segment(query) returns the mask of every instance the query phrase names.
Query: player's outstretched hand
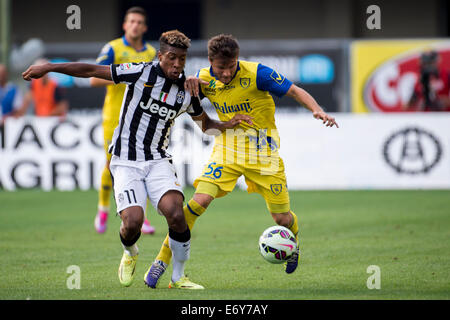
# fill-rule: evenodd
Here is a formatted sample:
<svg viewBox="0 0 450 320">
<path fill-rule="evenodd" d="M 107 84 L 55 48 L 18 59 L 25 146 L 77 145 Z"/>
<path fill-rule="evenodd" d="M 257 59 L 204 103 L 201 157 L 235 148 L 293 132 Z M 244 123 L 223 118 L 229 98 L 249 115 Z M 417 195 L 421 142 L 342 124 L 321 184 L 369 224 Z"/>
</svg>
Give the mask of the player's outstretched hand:
<svg viewBox="0 0 450 320">
<path fill-rule="evenodd" d="M 191 94 L 191 96 L 198 97 L 199 95 L 199 85 L 201 84 L 206 85 L 209 83 L 208 82 L 199 78 L 192 76 L 188 76 L 190 77 L 187 77 L 184 84 L 185 90 Z"/>
<path fill-rule="evenodd" d="M 318 111 L 313 113 L 314 118 L 319 119 L 323 121 L 323 124 L 326 124 L 327 127 L 332 127 L 335 125 L 338 129 L 339 127 L 337 123 L 334 118 L 322 111 Z"/>
<path fill-rule="evenodd" d="M 29 81 L 32 79 L 36 79 L 41 77 L 47 73 L 48 71 L 48 66 L 45 64 L 41 65 L 33 65 L 29 67 L 26 71 L 22 73 L 22 76 L 24 80 Z"/>
<path fill-rule="evenodd" d="M 253 119 L 252 117 L 247 115 L 241 114 L 236 114 L 232 119 L 224 123 L 225 128 L 228 129 L 234 128 L 237 125 L 243 122 L 244 121 L 250 125 L 253 125 L 252 119 Z"/>
</svg>

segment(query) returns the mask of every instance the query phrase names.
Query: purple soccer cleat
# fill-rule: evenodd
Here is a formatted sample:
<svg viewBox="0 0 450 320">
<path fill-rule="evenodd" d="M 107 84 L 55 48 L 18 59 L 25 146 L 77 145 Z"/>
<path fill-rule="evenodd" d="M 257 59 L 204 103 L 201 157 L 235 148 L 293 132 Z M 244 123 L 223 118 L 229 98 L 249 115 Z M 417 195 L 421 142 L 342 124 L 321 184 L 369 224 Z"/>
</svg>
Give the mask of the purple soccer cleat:
<svg viewBox="0 0 450 320">
<path fill-rule="evenodd" d="M 144 281 L 146 285 L 152 288 L 156 288 L 158 281 L 165 271 L 167 267 L 167 265 L 163 262 L 159 260 L 156 260 L 150 267 L 144 277 Z"/>
<path fill-rule="evenodd" d="M 287 261 L 285 265 L 285 272 L 289 274 L 294 272 L 297 268 L 300 255 L 299 250 L 299 246 L 297 246 L 297 249 Z"/>
</svg>

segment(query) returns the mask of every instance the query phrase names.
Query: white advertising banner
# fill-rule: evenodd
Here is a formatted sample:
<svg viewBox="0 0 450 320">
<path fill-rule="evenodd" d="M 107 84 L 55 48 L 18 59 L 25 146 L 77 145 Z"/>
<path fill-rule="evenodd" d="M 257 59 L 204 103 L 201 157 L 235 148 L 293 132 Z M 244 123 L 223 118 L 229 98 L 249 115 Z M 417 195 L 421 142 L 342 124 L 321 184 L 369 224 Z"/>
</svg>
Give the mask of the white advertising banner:
<svg viewBox="0 0 450 320">
<path fill-rule="evenodd" d="M 450 188 L 450 114 L 444 113 L 398 114 L 334 114 L 340 128 L 327 128 L 319 121 L 306 116 L 279 115 L 277 121 L 281 139 L 281 154 L 285 161 L 289 189 L 411 189 L 434 188 Z"/>
<path fill-rule="evenodd" d="M 105 161 L 105 156 L 103 150 L 103 136 L 101 124 L 101 116 L 73 116 L 62 122 L 56 117 L 41 118 L 35 117 L 27 117 L 16 119 L 8 118 L 0 133 L 0 186 L 7 190 L 35 188 L 65 190 L 98 188 L 100 180 L 100 173 Z"/>
<path fill-rule="evenodd" d="M 444 113 L 400 114 L 334 114 L 340 128 L 328 128 L 308 113 L 278 113 L 275 118 L 281 139 L 280 153 L 284 161 L 289 190 L 319 189 L 450 189 L 450 114 Z M 63 123 L 57 118 L 43 118 L 27 117 L 19 119 L 8 119 L 0 132 L 0 187 L 6 190 L 34 188 L 65 190 L 99 188 L 100 175 L 105 159 L 100 115 L 69 116 Z M 214 138 L 202 134 L 189 117 L 184 115 L 177 119 L 173 129 L 169 150 L 173 157 L 179 179 L 183 185 L 190 184 L 200 174 L 210 155 Z M 241 179 L 238 186 L 245 186 Z"/>
</svg>

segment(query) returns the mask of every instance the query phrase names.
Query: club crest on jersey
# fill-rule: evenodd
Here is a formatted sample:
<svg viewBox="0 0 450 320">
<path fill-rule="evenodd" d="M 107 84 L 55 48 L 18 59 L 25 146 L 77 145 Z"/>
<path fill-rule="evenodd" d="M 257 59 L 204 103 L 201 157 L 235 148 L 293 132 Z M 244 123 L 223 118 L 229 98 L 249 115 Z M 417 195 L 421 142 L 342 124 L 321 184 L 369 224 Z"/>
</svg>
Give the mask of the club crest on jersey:
<svg viewBox="0 0 450 320">
<path fill-rule="evenodd" d="M 274 195 L 279 195 L 281 193 L 282 189 L 282 184 L 271 184 L 271 189 L 272 193 L 276 194 Z"/>
<path fill-rule="evenodd" d="M 185 92 L 184 91 L 180 91 L 177 93 L 176 100 L 178 104 L 182 104 L 184 100 L 185 96 Z"/>
<path fill-rule="evenodd" d="M 251 80 L 250 78 L 240 78 L 240 84 L 243 89 L 244 87 L 244 89 L 249 87 L 250 86 Z"/>
<path fill-rule="evenodd" d="M 123 193 L 119 193 L 118 197 L 118 201 L 119 203 L 123 202 L 124 198 L 124 197 Z"/>
</svg>

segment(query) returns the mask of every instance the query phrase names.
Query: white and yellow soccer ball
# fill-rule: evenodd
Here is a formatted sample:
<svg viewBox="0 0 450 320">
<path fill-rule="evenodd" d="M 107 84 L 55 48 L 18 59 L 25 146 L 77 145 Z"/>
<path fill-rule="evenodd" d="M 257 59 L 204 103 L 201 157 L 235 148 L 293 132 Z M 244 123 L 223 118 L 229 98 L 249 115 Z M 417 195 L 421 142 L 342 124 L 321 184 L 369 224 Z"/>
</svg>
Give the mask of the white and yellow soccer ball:
<svg viewBox="0 0 450 320">
<path fill-rule="evenodd" d="M 278 264 L 283 263 L 290 258 L 292 254 L 296 251 L 297 247 L 297 243 L 294 235 L 288 228 L 281 226 L 277 226 L 268 227 L 262 234 L 259 239 L 259 249 L 261 254 L 265 260 L 271 263 Z"/>
</svg>

